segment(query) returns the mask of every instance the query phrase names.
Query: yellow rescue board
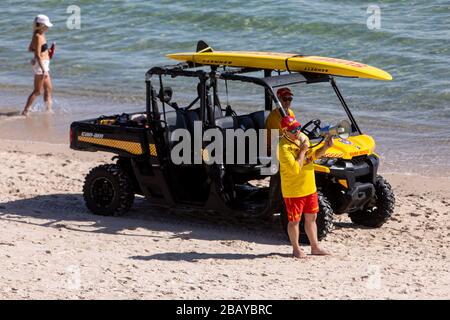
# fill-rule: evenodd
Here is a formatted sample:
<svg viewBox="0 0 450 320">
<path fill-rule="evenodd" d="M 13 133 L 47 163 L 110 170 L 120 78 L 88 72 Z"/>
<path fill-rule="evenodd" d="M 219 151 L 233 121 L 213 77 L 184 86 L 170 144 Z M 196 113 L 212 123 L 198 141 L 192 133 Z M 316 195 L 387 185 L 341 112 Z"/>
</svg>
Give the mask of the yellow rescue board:
<svg viewBox="0 0 450 320">
<path fill-rule="evenodd" d="M 278 70 L 287 70 L 286 64 L 290 71 L 297 72 L 307 72 L 349 77 L 355 77 L 382 80 L 392 80 L 392 76 L 388 73 L 382 70 L 362 63 L 346 60 L 326 57 L 314 56 L 300 56 L 295 54 L 285 53 L 263 52 L 229 51 L 215 51 L 211 52 L 195 52 L 168 54 L 167 57 L 173 59 L 185 62 L 192 62 L 196 64 L 238 67 L 256 68 Z"/>
</svg>

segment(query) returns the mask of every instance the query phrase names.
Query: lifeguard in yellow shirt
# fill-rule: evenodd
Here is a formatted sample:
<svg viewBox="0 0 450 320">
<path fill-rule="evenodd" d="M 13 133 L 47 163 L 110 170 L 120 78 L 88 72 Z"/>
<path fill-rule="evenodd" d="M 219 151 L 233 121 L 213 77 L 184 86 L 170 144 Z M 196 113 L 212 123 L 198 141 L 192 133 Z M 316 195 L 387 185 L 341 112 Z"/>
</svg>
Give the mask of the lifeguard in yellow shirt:
<svg viewBox="0 0 450 320">
<path fill-rule="evenodd" d="M 268 150 L 272 150 L 270 148 L 271 137 L 270 132 L 271 129 L 280 129 L 280 137 L 282 134 L 280 124 L 283 117 L 280 112 L 280 108 L 274 108 L 270 113 L 265 122 L 265 129 L 267 129 L 267 140 Z M 288 87 L 284 87 L 277 90 L 277 95 L 280 102 L 287 116 L 288 115 L 291 117 L 295 118 L 295 114 L 291 108 L 291 104 L 293 99 L 293 93 Z"/>
<path fill-rule="evenodd" d="M 293 247 L 293 256 L 297 258 L 306 258 L 306 253 L 299 247 L 299 223 L 303 213 L 305 217 L 305 230 L 310 242 L 312 255 L 328 255 L 330 253 L 320 247 L 318 241 L 316 219 L 319 208 L 313 161 L 321 157 L 326 153 L 327 149 L 333 146 L 333 140 L 331 136 L 327 137 L 323 146 L 319 148 L 310 148 L 310 143 L 308 137 L 300 131 L 301 127 L 299 122 L 292 117 L 287 116 L 281 119 L 280 126 L 283 134 L 278 147 L 278 156 L 280 164 L 281 190 L 288 218 L 288 232 L 291 243 Z"/>
<path fill-rule="evenodd" d="M 279 129 L 279 136 L 281 137 L 283 133 L 280 126 L 281 121 L 283 117 L 280 111 L 279 106 L 271 111 L 265 122 L 267 149 L 268 156 L 271 154 L 271 129 Z M 295 118 L 295 114 L 291 108 L 293 98 L 293 94 L 291 90 L 287 87 L 282 87 L 277 90 L 277 96 L 286 114 L 294 118 Z M 280 180 L 279 171 L 275 174 L 271 176 L 270 183 L 270 190 L 280 190 Z M 278 192 L 274 195 L 276 199 L 282 196 Z"/>
</svg>

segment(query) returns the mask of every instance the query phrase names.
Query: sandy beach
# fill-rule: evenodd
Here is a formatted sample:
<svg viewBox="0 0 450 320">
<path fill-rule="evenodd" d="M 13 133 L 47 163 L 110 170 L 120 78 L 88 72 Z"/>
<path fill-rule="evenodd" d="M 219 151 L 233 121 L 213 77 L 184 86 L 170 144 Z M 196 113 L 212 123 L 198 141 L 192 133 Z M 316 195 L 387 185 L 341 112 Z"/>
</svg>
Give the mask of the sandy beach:
<svg viewBox="0 0 450 320">
<path fill-rule="evenodd" d="M 290 258 L 291 250 L 277 221 L 238 220 L 220 216 L 171 213 L 151 206 L 141 198 L 137 200 L 132 210 L 125 217 L 101 217 L 90 214 L 84 206 L 81 192 L 84 176 L 93 166 L 110 161 L 111 154 L 83 153 L 70 150 L 67 145 L 7 140 L 0 140 L 1 181 L 0 186 L 0 299 L 9 299 L 217 299 L 450 299 L 450 293 L 450 221 L 450 178 L 427 178 L 413 175 L 391 174 L 386 176 L 393 186 L 398 200 L 394 217 L 380 229 L 367 229 L 354 226 L 346 216 L 335 216 L 335 230 L 321 243 L 334 253 L 329 257 L 310 256 L 304 262 Z"/>
</svg>

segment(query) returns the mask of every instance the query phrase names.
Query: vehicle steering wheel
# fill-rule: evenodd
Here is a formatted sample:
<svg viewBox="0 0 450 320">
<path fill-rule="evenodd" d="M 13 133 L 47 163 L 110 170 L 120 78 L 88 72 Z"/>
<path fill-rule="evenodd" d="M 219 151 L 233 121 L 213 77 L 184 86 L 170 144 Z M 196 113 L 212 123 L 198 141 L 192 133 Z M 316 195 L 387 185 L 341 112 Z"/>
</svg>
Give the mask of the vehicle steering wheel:
<svg viewBox="0 0 450 320">
<path fill-rule="evenodd" d="M 308 136 L 308 138 L 312 139 L 321 137 L 320 136 L 319 129 L 320 129 L 321 121 L 320 119 L 313 119 L 301 127 L 301 132 Z M 314 126 L 310 129 L 308 128 L 312 126 Z"/>
<path fill-rule="evenodd" d="M 321 143 L 324 139 L 325 138 L 320 135 L 320 130 L 321 120 L 319 119 L 313 119 L 305 124 L 301 129 L 300 131 L 306 135 L 310 139 L 316 139 L 320 138 L 319 142 L 315 144 L 310 146 L 310 148 L 311 148 L 315 147 Z M 308 128 L 312 126 L 311 130 Z"/>
</svg>

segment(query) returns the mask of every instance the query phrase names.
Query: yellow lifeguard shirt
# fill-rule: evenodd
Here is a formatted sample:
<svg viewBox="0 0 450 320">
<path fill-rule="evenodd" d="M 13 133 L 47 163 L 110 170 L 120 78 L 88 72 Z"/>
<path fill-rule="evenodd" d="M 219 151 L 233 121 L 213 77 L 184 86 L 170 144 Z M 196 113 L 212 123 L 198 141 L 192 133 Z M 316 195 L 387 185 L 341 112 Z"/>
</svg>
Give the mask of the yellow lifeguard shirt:
<svg viewBox="0 0 450 320">
<path fill-rule="evenodd" d="M 281 130 L 281 126 L 280 126 L 282 118 L 281 114 L 280 113 L 279 108 L 275 108 L 277 109 L 272 110 L 266 120 L 265 124 L 265 128 L 270 130 L 271 129 L 277 129 Z M 295 115 L 291 108 L 288 110 L 288 115 L 295 118 Z"/>
<path fill-rule="evenodd" d="M 281 137 L 282 133 L 281 128 L 281 123 L 282 117 L 280 113 L 279 108 L 275 108 L 277 109 L 272 110 L 266 120 L 265 125 L 265 129 L 266 129 L 265 133 L 267 144 L 267 150 L 271 151 L 271 129 L 278 129 Z M 288 110 L 289 116 L 296 118 L 295 117 L 295 115 L 291 108 Z"/>
<path fill-rule="evenodd" d="M 281 190 L 284 198 L 293 198 L 306 196 L 312 194 L 317 191 L 315 180 L 314 165 L 313 161 L 316 160 L 315 155 L 316 148 L 311 149 L 306 153 L 304 162 L 301 169 L 297 159 L 297 157 L 300 150 L 300 142 L 296 141 L 294 142 L 284 136 L 280 140 L 278 148 L 278 157 L 280 164 Z M 307 140 L 308 145 L 310 145 L 308 137 L 302 133 Z"/>
</svg>

